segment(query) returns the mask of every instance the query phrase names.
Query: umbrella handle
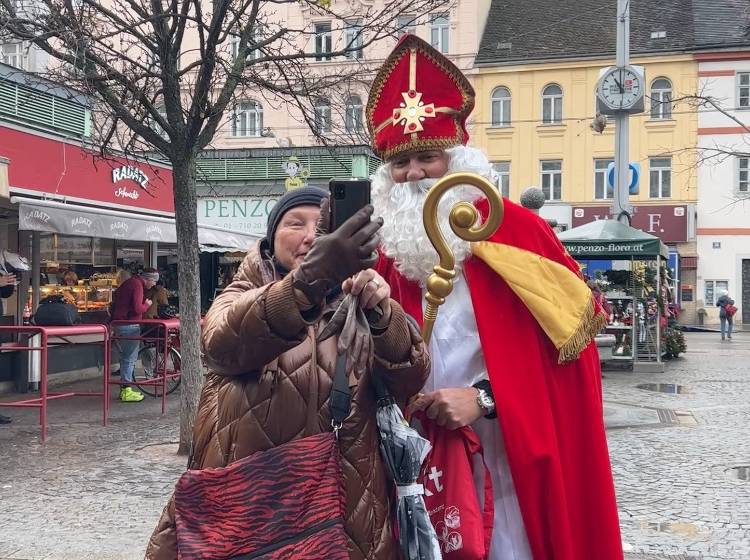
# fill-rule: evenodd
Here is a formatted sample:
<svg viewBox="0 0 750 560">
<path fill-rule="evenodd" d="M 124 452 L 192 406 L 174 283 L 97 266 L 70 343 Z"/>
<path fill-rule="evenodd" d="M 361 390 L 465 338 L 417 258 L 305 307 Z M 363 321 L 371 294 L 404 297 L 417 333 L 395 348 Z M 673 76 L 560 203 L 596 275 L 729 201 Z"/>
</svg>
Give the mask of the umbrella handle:
<svg viewBox="0 0 750 560">
<path fill-rule="evenodd" d="M 440 179 L 428 192 L 423 209 L 423 221 L 427 235 L 439 256 L 439 264 L 433 268 L 434 272 L 427 280 L 426 307 L 424 315 L 422 334 L 426 344 L 429 344 L 439 308 L 452 291 L 455 275 L 455 258 L 443 235 L 438 222 L 438 208 L 441 197 L 452 188 L 459 185 L 470 185 L 480 189 L 489 201 L 490 209 L 487 220 L 479 227 L 474 227 L 480 215 L 470 202 L 459 202 L 450 210 L 449 223 L 452 230 L 459 238 L 472 242 L 484 241 L 493 235 L 501 225 L 504 214 L 503 201 L 495 186 L 482 176 L 472 173 L 452 173 Z"/>
</svg>

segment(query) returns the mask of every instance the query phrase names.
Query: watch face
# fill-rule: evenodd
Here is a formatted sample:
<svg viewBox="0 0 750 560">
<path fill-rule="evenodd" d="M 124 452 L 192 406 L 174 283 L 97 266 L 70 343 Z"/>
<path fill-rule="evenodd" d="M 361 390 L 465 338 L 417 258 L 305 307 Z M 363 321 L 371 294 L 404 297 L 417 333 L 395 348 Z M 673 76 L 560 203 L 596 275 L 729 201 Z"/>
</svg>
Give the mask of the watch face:
<svg viewBox="0 0 750 560">
<path fill-rule="evenodd" d="M 638 101 L 642 94 L 640 77 L 628 68 L 615 68 L 605 75 L 600 84 L 599 95 L 603 102 L 609 107 L 613 109 L 627 109 L 633 106 Z"/>
</svg>

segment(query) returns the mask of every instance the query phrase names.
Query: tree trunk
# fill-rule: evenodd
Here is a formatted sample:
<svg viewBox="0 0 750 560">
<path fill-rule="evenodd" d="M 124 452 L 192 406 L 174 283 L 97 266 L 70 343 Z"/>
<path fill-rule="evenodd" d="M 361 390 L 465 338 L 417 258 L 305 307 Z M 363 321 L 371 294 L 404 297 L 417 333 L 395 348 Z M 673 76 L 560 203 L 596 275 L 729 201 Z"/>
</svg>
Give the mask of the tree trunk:
<svg viewBox="0 0 750 560">
<path fill-rule="evenodd" d="M 188 454 L 192 439 L 192 431 L 204 377 L 200 354 L 200 293 L 199 250 L 197 221 L 196 166 L 196 158 L 194 154 L 173 162 L 173 177 L 177 243 L 179 298 L 179 306 L 181 329 L 181 370 L 182 376 L 181 393 L 179 454 Z"/>
</svg>

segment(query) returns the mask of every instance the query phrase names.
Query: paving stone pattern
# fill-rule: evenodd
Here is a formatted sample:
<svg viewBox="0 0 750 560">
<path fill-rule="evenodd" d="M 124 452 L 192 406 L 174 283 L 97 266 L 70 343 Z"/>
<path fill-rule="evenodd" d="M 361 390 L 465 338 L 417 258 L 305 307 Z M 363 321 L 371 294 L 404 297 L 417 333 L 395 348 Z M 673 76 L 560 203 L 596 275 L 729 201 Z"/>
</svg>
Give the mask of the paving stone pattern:
<svg viewBox="0 0 750 560">
<path fill-rule="evenodd" d="M 692 413 L 690 425 L 650 426 L 608 430 L 608 437 L 618 498 L 623 539 L 639 555 L 632 558 L 654 558 L 651 554 L 708 560 L 750 560 L 750 483 L 730 476 L 726 471 L 732 467 L 750 464 L 750 441 L 747 436 L 750 417 L 750 333 L 737 333 L 732 342 L 720 342 L 718 334 L 701 334 L 688 335 L 689 351 L 684 357 L 667 364 L 666 372 L 658 374 L 605 373 L 604 388 L 605 406 L 650 409 L 658 408 Z M 678 395 L 650 392 L 635 388 L 637 384 L 650 382 L 681 384 L 686 392 Z"/>
<path fill-rule="evenodd" d="M 141 403 L 113 403 L 111 421 L 107 428 L 101 426 L 101 398 L 74 398 L 54 402 L 50 409 L 51 424 L 46 444 L 40 445 L 36 411 L 1 408 L 0 413 L 13 416 L 16 421 L 10 426 L 0 426 L 0 558 L 38 560 L 127 560 L 143 558 L 146 542 L 178 477 L 184 470 L 186 459 L 176 455 L 178 436 L 177 406 L 178 394 L 170 397 L 168 414 L 162 418 L 159 400 L 148 397 Z M 96 385 L 78 383 L 75 387 L 96 389 Z"/>
<path fill-rule="evenodd" d="M 722 344 L 714 334 L 689 334 L 689 352 L 681 359 L 668 363 L 665 374 L 640 374 L 605 371 L 604 394 L 610 448 L 617 489 L 623 538 L 628 548 L 627 560 L 750 560 L 750 483 L 729 476 L 727 468 L 750 464 L 750 442 L 747 436 L 750 408 L 750 333 L 737 333 L 734 342 Z M 43 447 L 39 442 L 38 413 L 32 410 L 0 409 L 16 421 L 10 426 L 0 426 L 0 560 L 133 560 L 142 558 L 146 542 L 179 475 L 184 471 L 185 459 L 175 455 L 178 434 L 177 395 L 170 396 L 167 416 L 160 415 L 160 401 L 149 397 L 140 404 L 113 403 L 110 427 L 101 427 L 101 399 L 67 399 L 51 403 L 49 438 Z M 635 388 L 640 383 L 681 383 L 686 393 L 678 395 L 654 393 Z M 80 381 L 70 386 L 75 390 L 98 389 L 96 381 Z"/>
</svg>

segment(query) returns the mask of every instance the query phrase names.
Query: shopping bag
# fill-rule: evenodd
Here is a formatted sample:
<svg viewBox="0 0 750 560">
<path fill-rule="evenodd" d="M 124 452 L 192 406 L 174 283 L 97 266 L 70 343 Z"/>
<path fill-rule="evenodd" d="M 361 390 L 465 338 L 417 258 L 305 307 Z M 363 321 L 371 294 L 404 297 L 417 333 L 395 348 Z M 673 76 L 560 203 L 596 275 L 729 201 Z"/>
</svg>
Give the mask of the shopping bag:
<svg viewBox="0 0 750 560">
<path fill-rule="evenodd" d="M 452 430 L 442 427 L 420 412 L 413 415 L 412 422 L 432 444 L 432 449 L 423 466 L 420 482 L 424 487 L 424 498 L 427 509 L 441 545 L 444 560 L 485 560 L 489 555 L 494 517 L 494 504 L 491 477 L 484 461 L 482 447 L 477 434 L 469 427 Z M 476 479 L 483 480 L 482 496 L 478 495 Z"/>
</svg>

